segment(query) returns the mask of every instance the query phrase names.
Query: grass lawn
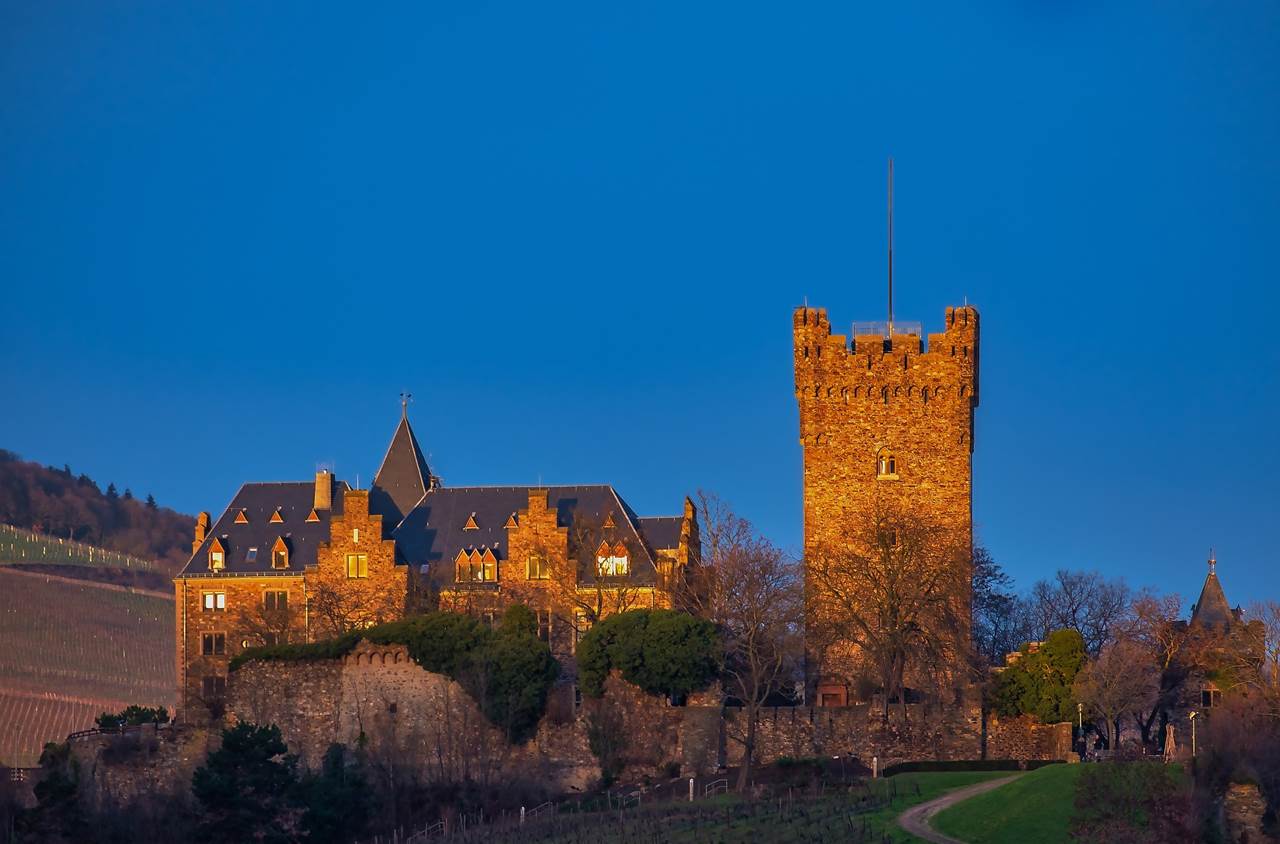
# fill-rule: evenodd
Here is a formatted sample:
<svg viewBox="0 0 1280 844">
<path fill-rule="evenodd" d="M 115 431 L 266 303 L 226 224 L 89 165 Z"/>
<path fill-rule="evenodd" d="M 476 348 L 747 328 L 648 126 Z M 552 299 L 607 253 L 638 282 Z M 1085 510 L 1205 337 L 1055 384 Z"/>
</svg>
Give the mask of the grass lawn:
<svg viewBox="0 0 1280 844">
<path fill-rule="evenodd" d="M 962 802 L 940 813 L 932 819 L 932 826 L 943 833 L 973 844 L 998 844 L 1024 842 L 1039 844 L 1052 844 L 1069 841 L 1068 828 L 1073 814 L 1076 783 L 1085 766 L 1078 764 L 1058 764 L 1041 768 L 997 789 Z"/>
<path fill-rule="evenodd" d="M 732 794 L 710 800 L 653 804 L 624 812 L 595 812 L 573 816 L 561 815 L 542 825 L 525 827 L 519 834 L 503 840 L 551 842 L 670 842 L 732 844 L 760 844 L 764 842 L 859 841 L 880 843 L 884 838 L 902 844 L 921 841 L 897 827 L 896 818 L 903 810 L 954 789 L 1008 774 L 1004 772 L 924 772 L 903 774 L 869 783 L 870 792 L 829 791 L 824 797 L 802 797 L 798 789 L 793 801 L 784 797 L 764 798 L 751 803 Z"/>
</svg>

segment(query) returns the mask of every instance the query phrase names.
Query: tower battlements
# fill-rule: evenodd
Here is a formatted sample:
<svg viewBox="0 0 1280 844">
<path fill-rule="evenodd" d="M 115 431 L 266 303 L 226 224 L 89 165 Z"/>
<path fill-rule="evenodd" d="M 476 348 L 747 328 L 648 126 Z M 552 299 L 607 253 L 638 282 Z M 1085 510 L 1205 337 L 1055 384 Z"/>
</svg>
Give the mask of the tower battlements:
<svg viewBox="0 0 1280 844">
<path fill-rule="evenodd" d="M 961 399 L 974 408 L 978 402 L 979 315 L 975 306 L 947 307 L 944 332 L 929 334 L 927 345 L 918 333 L 858 333 L 850 340 L 848 335 L 833 334 L 825 308 L 797 308 L 793 316 L 796 396 L 802 406 L 802 425 L 807 401 L 835 399 L 846 403 L 851 400 L 915 401 L 925 406 L 930 400 Z"/>
</svg>

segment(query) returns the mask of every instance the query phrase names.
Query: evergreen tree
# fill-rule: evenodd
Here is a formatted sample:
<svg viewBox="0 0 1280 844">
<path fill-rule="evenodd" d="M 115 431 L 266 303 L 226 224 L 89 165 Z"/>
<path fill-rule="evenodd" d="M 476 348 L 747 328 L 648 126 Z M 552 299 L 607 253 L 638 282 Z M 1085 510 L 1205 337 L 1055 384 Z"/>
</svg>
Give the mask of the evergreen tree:
<svg viewBox="0 0 1280 844">
<path fill-rule="evenodd" d="M 127 488 L 126 489 L 122 497 L 126 501 L 130 501 L 135 500 L 131 489 Z"/>
<path fill-rule="evenodd" d="M 288 842 L 296 839 L 297 758 L 288 754 L 278 726 L 263 726 L 242 722 L 223 731 L 222 747 L 208 756 L 204 765 L 194 772 L 191 789 L 202 810 L 198 840 L 210 842 Z"/>
<path fill-rule="evenodd" d="M 116 487 L 113 483 L 109 483 L 106 492 L 106 496 L 109 500 L 114 501 L 118 499 L 119 495 Z"/>
<path fill-rule="evenodd" d="M 153 495 L 152 494 L 148 494 L 145 502 L 145 506 L 150 510 L 154 511 L 158 509 L 158 507 Z"/>
</svg>

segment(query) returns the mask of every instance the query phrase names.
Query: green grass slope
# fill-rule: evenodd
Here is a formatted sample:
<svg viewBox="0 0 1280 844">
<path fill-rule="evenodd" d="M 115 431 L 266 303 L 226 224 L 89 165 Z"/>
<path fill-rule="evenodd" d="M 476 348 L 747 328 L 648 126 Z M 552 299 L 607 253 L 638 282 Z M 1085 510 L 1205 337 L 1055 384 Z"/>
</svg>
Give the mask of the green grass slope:
<svg viewBox="0 0 1280 844">
<path fill-rule="evenodd" d="M 932 819 L 932 826 L 939 831 L 972 844 L 1021 844 L 1028 841 L 1037 844 L 1055 844 L 1069 841 L 1068 828 L 1073 814 L 1076 783 L 1083 765 L 1050 765 L 1024 775 L 1008 784 L 960 803 L 940 813 Z"/>
<path fill-rule="evenodd" d="M 526 829 L 518 840 L 565 844 L 587 841 L 609 844 L 658 841 L 674 844 L 760 844 L 767 841 L 782 844 L 821 841 L 840 841 L 909 844 L 920 841 L 897 826 L 896 817 L 909 807 L 934 798 L 950 790 L 1009 774 L 1002 772 L 906 773 L 869 783 L 870 793 L 842 786 L 829 786 L 825 797 L 805 797 L 807 789 L 797 788 L 791 797 L 784 786 L 772 796 L 750 801 L 733 794 L 690 802 L 656 799 L 626 811 L 601 811 L 559 814 Z M 683 781 L 677 782 L 677 798 L 683 794 Z"/>
</svg>

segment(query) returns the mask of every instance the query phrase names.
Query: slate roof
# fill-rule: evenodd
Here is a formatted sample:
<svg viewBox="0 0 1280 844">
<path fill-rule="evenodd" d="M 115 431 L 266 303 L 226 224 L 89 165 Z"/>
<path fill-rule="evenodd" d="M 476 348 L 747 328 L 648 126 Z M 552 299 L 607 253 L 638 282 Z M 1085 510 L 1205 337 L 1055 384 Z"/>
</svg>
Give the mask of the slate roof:
<svg viewBox="0 0 1280 844">
<path fill-rule="evenodd" d="M 314 481 L 262 483 L 247 483 L 240 488 L 178 577 L 206 577 L 242 574 L 299 575 L 305 567 L 316 563 L 318 542 L 329 540 L 329 516 L 342 513 L 343 495 L 349 486 L 344 482 L 333 480 L 333 510 L 317 510 L 319 521 L 306 522 L 314 503 Z M 226 553 L 225 570 L 212 573 L 208 567 L 208 549 L 215 538 L 219 539 Z M 278 537 L 283 537 L 289 549 L 289 569 L 272 569 L 271 549 Z M 281 523 L 271 523 L 271 517 L 278 509 L 283 519 Z M 236 517 L 243 510 L 247 524 L 236 524 Z M 251 548 L 257 548 L 256 560 L 250 562 L 248 555 Z"/>
<path fill-rule="evenodd" d="M 655 550 L 672 550 L 679 547 L 683 520 L 683 516 L 659 516 L 657 517 L 640 517 L 638 521 L 641 532 L 648 541 L 651 548 Z"/>
<path fill-rule="evenodd" d="M 1209 571 L 1200 596 L 1193 609 L 1190 625 L 1213 628 L 1228 629 L 1238 618 L 1231 608 L 1215 572 Z"/>
<path fill-rule="evenodd" d="M 384 529 L 389 533 L 413 508 L 431 487 L 431 473 L 407 418 L 407 414 L 403 414 L 386 454 L 370 489 L 370 511 L 383 515 Z"/>
<path fill-rule="evenodd" d="M 653 551 L 676 546 L 666 544 L 671 534 L 669 522 L 676 522 L 675 537 L 678 545 L 680 517 L 638 518 L 610 485 L 541 486 L 440 487 L 430 491 L 395 530 L 393 536 L 406 561 L 415 564 L 425 564 L 450 582 L 453 577 L 452 563 L 460 550 L 490 548 L 500 561 L 507 559 L 507 520 L 518 511 L 528 507 L 530 489 L 546 489 L 549 507 L 558 511 L 558 526 L 568 527 L 575 517 L 587 517 L 594 523 L 602 522 L 612 512 L 615 525 L 610 540 L 623 540 L 640 555 L 632 561 L 633 576 L 638 585 L 656 585 L 657 577 Z M 594 573 L 592 569 L 582 574 L 583 582 L 591 582 Z M 463 529 L 474 513 L 475 530 Z"/>
</svg>

